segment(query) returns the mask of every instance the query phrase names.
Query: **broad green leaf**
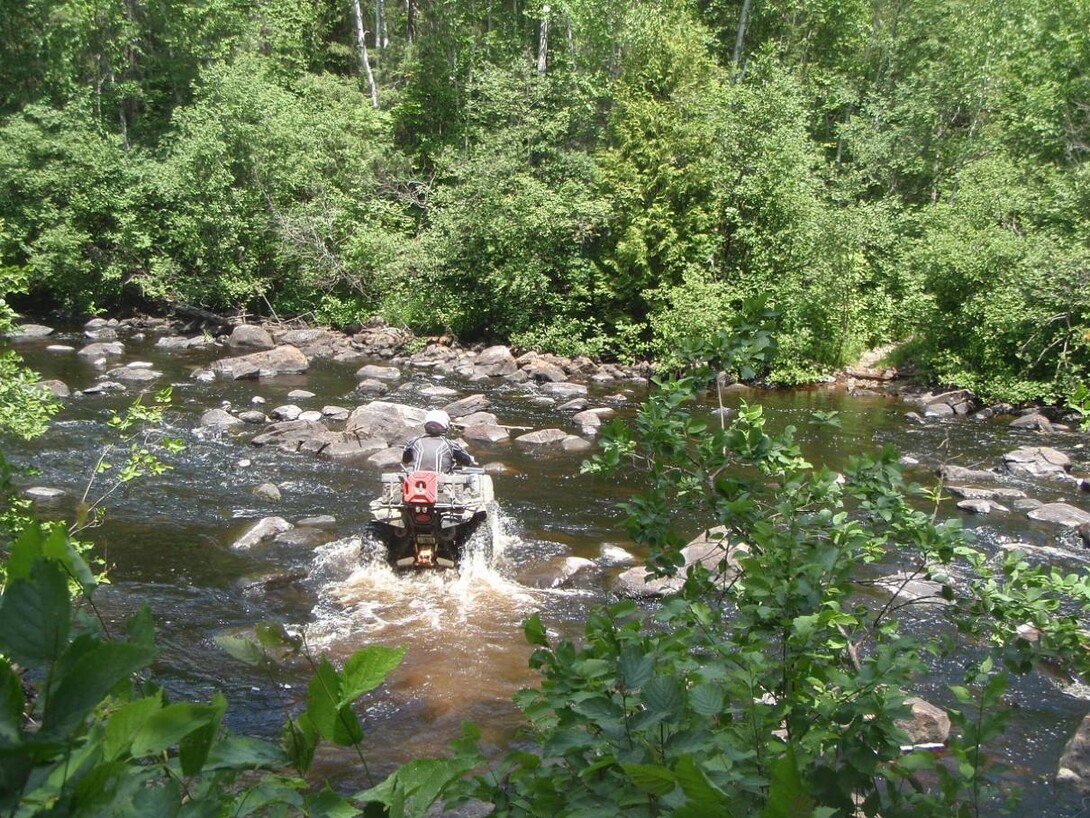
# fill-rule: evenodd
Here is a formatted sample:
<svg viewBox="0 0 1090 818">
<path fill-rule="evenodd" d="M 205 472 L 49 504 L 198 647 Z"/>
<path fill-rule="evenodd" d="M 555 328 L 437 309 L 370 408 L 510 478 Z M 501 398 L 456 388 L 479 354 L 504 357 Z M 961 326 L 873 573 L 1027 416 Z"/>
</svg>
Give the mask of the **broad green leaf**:
<svg viewBox="0 0 1090 818">
<path fill-rule="evenodd" d="M 628 647 L 621 653 L 618 670 L 626 688 L 633 689 L 642 687 L 650 678 L 654 668 L 653 658 L 647 655 L 638 647 Z"/>
<path fill-rule="evenodd" d="M 203 767 L 205 772 L 229 770 L 279 769 L 291 763 L 291 759 L 276 745 L 256 738 L 237 736 L 231 736 L 212 745 Z"/>
<path fill-rule="evenodd" d="M 633 783 L 639 790 L 663 797 L 673 791 L 677 786 L 677 778 L 670 769 L 659 765 L 645 764 L 621 764 L 622 767 Z"/>
<path fill-rule="evenodd" d="M 28 668 L 48 664 L 59 658 L 68 641 L 71 613 L 67 581 L 62 571 L 54 561 L 39 558 L 34 561 L 29 576 L 10 581 L 4 590 L 0 608 L 0 651 L 10 659 Z"/>
<path fill-rule="evenodd" d="M 179 743 L 179 758 L 183 774 L 189 776 L 193 776 L 200 772 L 216 739 L 220 724 L 227 707 L 227 702 L 223 695 L 217 692 L 213 697 L 209 705 L 214 711 L 212 719 L 202 727 L 182 737 Z"/>
<path fill-rule="evenodd" d="M 761 818 L 810 818 L 814 805 L 813 800 L 807 791 L 798 768 L 793 750 L 789 746 L 787 752 L 774 765 L 767 803 L 761 814 Z"/>
<path fill-rule="evenodd" d="M 526 640 L 531 645 L 543 647 L 548 647 L 548 643 L 547 632 L 539 616 L 536 612 L 526 619 L 523 624 L 523 628 Z"/>
<path fill-rule="evenodd" d="M 35 561 L 43 555 L 43 550 L 47 534 L 42 523 L 33 520 L 20 534 L 11 545 L 5 568 L 6 569 L 8 584 L 17 579 L 29 579 Z"/>
<path fill-rule="evenodd" d="M 218 706 L 187 702 L 180 702 L 161 709 L 149 718 L 134 738 L 131 751 L 134 757 L 141 757 L 160 753 L 179 743 L 183 738 L 209 724 L 217 718 L 220 711 Z"/>
<path fill-rule="evenodd" d="M 327 659 L 323 657 L 308 687 L 306 714 L 311 718 L 319 734 L 322 738 L 344 746 L 360 742 L 363 736 L 359 721 L 350 704 L 341 704 L 341 680 L 339 675 Z"/>
<path fill-rule="evenodd" d="M 83 651 L 73 663 L 64 662 L 63 674 L 55 682 L 55 691 L 47 698 L 43 717 L 42 730 L 44 734 L 62 736 L 75 729 L 117 684 L 133 673 L 147 666 L 158 652 L 154 647 L 117 642 L 96 643 L 91 649 Z"/>
<path fill-rule="evenodd" d="M 154 623 L 150 607 L 146 603 L 126 621 L 125 627 L 129 643 L 147 646 L 154 646 L 155 638 Z"/>
<path fill-rule="evenodd" d="M 672 676 L 657 675 L 650 679 L 644 686 L 642 692 L 642 699 L 647 708 L 655 713 L 671 714 L 680 710 L 682 703 L 682 697 L 681 690 L 676 678 Z"/>
<path fill-rule="evenodd" d="M 301 772 L 306 772 L 312 762 L 319 738 L 318 731 L 310 717 L 305 712 L 298 720 L 290 719 L 286 723 L 281 736 L 281 747 L 293 766 Z"/>
<path fill-rule="evenodd" d="M 623 717 L 623 712 L 620 706 L 605 696 L 594 696 L 572 705 L 571 709 L 592 721 L 599 723 L 620 721 Z"/>
<path fill-rule="evenodd" d="M 392 809 L 401 804 L 405 815 L 422 818 L 440 796 L 446 787 L 459 780 L 472 768 L 473 764 L 465 759 L 416 759 L 405 764 L 379 785 L 357 795 L 356 799 L 367 802 L 380 802 Z"/>
<path fill-rule="evenodd" d="M 687 799 L 687 805 L 693 808 L 693 814 L 700 814 L 728 816 L 733 815 L 730 798 L 718 787 L 712 783 L 689 754 L 680 758 L 674 769 L 675 776 Z"/>
<path fill-rule="evenodd" d="M 136 699 L 119 708 L 110 715 L 106 725 L 103 750 L 106 761 L 113 761 L 130 752 L 132 742 L 150 716 L 162 707 L 161 694 Z"/>
<path fill-rule="evenodd" d="M 399 665 L 405 653 L 405 647 L 392 648 L 380 645 L 371 645 L 353 654 L 346 662 L 341 674 L 341 687 L 339 701 L 341 705 L 350 704 L 363 694 L 381 685 L 391 671 Z"/>
<path fill-rule="evenodd" d="M 717 685 L 709 683 L 700 683 L 692 688 L 689 692 L 690 705 L 695 713 L 702 716 L 718 716 L 722 713 L 725 703 L 725 696 L 722 688 Z"/>
<path fill-rule="evenodd" d="M 362 813 L 341 796 L 327 786 L 319 792 L 305 796 L 306 814 L 312 818 L 354 818 Z"/>
</svg>

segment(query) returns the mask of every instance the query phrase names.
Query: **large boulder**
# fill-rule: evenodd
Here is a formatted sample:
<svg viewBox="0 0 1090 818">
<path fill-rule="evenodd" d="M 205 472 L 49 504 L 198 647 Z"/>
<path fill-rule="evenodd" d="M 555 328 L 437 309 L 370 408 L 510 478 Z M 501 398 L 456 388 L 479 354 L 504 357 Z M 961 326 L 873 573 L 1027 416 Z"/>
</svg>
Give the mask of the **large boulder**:
<svg viewBox="0 0 1090 818">
<path fill-rule="evenodd" d="M 482 351 L 475 360 L 475 373 L 490 377 L 504 377 L 514 374 L 519 367 L 508 346 L 492 346 Z"/>
<path fill-rule="evenodd" d="M 263 327 L 255 325 L 243 324 L 235 327 L 228 340 L 229 346 L 233 348 L 245 347 L 263 350 L 269 350 L 275 348 L 276 344 L 268 331 Z"/>
<path fill-rule="evenodd" d="M 402 377 L 401 371 L 397 367 L 368 364 L 362 367 L 355 373 L 356 379 L 363 380 L 396 381 Z"/>
<path fill-rule="evenodd" d="M 211 366 L 212 371 L 219 377 L 225 379 L 261 378 L 287 374 L 298 374 L 306 371 L 310 365 L 307 357 L 296 347 L 289 345 L 281 345 L 272 349 L 216 361 Z"/>
<path fill-rule="evenodd" d="M 675 576 L 666 578 L 661 577 L 652 579 L 645 566 L 636 566 L 618 575 L 613 589 L 618 595 L 631 598 L 649 598 L 660 597 L 680 589 L 687 569 L 698 564 L 703 566 L 713 574 L 715 583 L 726 585 L 738 578 L 740 568 L 739 559 L 748 552 L 748 547 L 742 544 L 731 544 L 724 527 L 716 527 L 705 532 L 690 542 L 681 552 L 685 563 Z"/>
<path fill-rule="evenodd" d="M 1073 787 L 1078 791 L 1085 794 L 1090 794 L 1090 716 L 1087 716 L 1080 724 L 1075 733 L 1067 743 L 1062 753 L 1056 778 L 1057 783 Z"/>
<path fill-rule="evenodd" d="M 1066 503 L 1049 503 L 1040 506 L 1028 512 L 1027 516 L 1031 519 L 1046 522 L 1055 523 L 1070 528 L 1074 528 L 1090 521 L 1090 513 Z"/>
<path fill-rule="evenodd" d="M 372 455 L 387 448 L 386 442 L 380 439 L 368 438 L 359 438 L 353 435 L 343 435 L 341 439 L 330 443 L 319 453 L 322 458 L 338 462 L 351 463 L 358 463 L 367 461 Z"/>
<path fill-rule="evenodd" d="M 350 433 L 362 438 L 374 438 L 382 440 L 391 446 L 403 446 L 410 439 L 422 433 L 422 425 L 426 413 L 423 409 L 386 401 L 373 401 L 353 410 L 345 422 L 345 432 Z"/>
<path fill-rule="evenodd" d="M 951 726 L 951 722 L 947 713 L 941 708 L 918 697 L 910 697 L 905 701 L 911 710 L 912 716 L 907 719 L 899 720 L 895 723 L 907 734 L 911 744 L 945 744 L 949 737 Z"/>
<path fill-rule="evenodd" d="M 1010 473 L 1021 476 L 1037 478 L 1066 478 L 1072 464 L 1070 458 L 1065 454 L 1051 447 L 1022 447 L 1004 455 L 1004 465 Z"/>
<path fill-rule="evenodd" d="M 7 335 L 9 339 L 14 341 L 25 340 L 30 340 L 47 337 L 53 333 L 54 329 L 47 326 L 35 324 L 24 324 L 13 328 Z"/>
<path fill-rule="evenodd" d="M 112 341 L 110 342 L 98 342 L 89 344 L 79 350 L 78 355 L 85 358 L 96 359 L 102 357 L 119 357 L 125 355 L 125 349 L 124 344 L 118 341 Z"/>
<path fill-rule="evenodd" d="M 257 446 L 276 446 L 287 451 L 298 451 L 307 443 L 307 450 L 319 450 L 341 438 L 338 434 L 329 431 L 322 423 L 298 420 L 272 424 L 266 431 L 254 437 L 251 442 Z"/>
</svg>

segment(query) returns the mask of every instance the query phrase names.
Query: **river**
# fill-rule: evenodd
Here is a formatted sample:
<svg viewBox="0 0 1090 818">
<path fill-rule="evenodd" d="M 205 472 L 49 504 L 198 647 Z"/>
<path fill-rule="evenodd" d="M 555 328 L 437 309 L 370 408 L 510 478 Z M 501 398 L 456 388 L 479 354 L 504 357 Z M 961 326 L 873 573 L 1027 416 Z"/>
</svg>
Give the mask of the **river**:
<svg viewBox="0 0 1090 818">
<path fill-rule="evenodd" d="M 305 635 L 311 650 L 338 659 L 367 644 L 406 645 L 405 659 L 386 684 L 364 700 L 365 751 L 373 771 L 381 775 L 413 757 L 441 754 L 466 719 L 481 725 L 487 745 L 500 750 L 514 741 L 522 721 L 510 698 L 519 688 L 535 684 L 520 623 L 536 611 L 555 636 L 578 637 L 590 607 L 608 600 L 613 568 L 572 588 L 548 588 L 557 564 L 569 555 L 597 559 L 604 544 L 641 552 L 624 538 L 615 506 L 636 488 L 629 482 L 579 474 L 583 454 L 525 448 L 510 442 L 472 447 L 480 462 L 503 465 L 493 480 L 501 511 L 495 564 L 456 572 L 402 577 L 379 565 L 361 565 L 352 537 L 363 529 L 380 471 L 249 445 L 257 426 L 220 434 L 197 428 L 201 412 L 225 403 L 250 409 L 260 397 L 266 410 L 288 402 L 315 409 L 331 404 L 352 408 L 368 400 L 353 393 L 359 365 L 317 360 L 305 374 L 252 381 L 200 383 L 190 375 L 227 351 L 221 349 L 170 351 L 159 348 L 150 334 L 142 340 L 126 339 L 125 361 L 146 361 L 163 374 L 151 387 L 173 386 L 174 399 L 167 424 L 187 445 L 166 474 L 143 479 L 111 496 L 105 521 L 86 535 L 109 566 L 110 581 L 96 596 L 107 619 L 118 622 L 145 602 L 152 606 L 163 651 L 154 669 L 172 696 L 202 699 L 221 689 L 231 702 L 227 721 L 234 731 L 272 738 L 304 697 L 309 669 L 297 660 L 271 676 L 230 659 L 213 641 L 218 634 L 248 635 L 257 622 L 275 621 Z M 836 388 L 785 391 L 732 390 L 728 403 L 761 402 L 772 430 L 793 424 L 809 459 L 838 467 L 847 454 L 891 445 L 910 459 L 909 477 L 930 482 L 939 463 L 988 468 L 1019 445 L 1053 445 L 1079 461 L 1085 437 L 1074 431 L 1058 431 L 1043 442 L 1038 433 L 1011 429 L 1008 418 L 930 420 L 922 425 L 905 420 L 912 407 L 889 395 L 852 396 Z M 1016 815 L 1075 816 L 1083 806 L 1050 785 L 1063 746 L 1090 707 L 1081 691 L 1036 673 L 1010 694 L 1018 715 L 1002 749 L 1025 796 Z M 111 435 L 105 420 L 134 397 L 129 393 L 68 397 L 46 435 L 8 453 L 13 463 L 38 469 L 25 483 L 64 489 L 66 496 L 41 508 L 44 514 L 70 515 Z M 498 381 L 484 387 L 405 368 L 403 382 L 387 399 L 424 407 L 443 403 L 419 395 L 419 388 L 440 383 L 464 396 L 484 391 L 503 425 L 564 428 L 569 421 L 532 388 Z M 274 514 L 292 521 L 321 514 L 335 516 L 334 543 L 314 548 L 262 545 L 242 552 L 230 546 L 253 521 Z M 16 345 L 30 367 L 79 391 L 96 383 L 103 371 L 72 352 L 47 351 L 49 344 L 83 345 L 79 329 Z M 959 517 L 988 545 L 1013 541 L 1055 546 L 1058 528 L 1029 520 L 1022 514 L 972 516 L 947 503 L 942 513 Z M 314 772 L 348 788 L 364 785 L 354 754 L 328 747 L 319 754 Z M 629 417 L 644 394 L 642 386 L 621 382 L 591 388 L 590 405 L 608 405 Z M 1029 495 L 1086 506 L 1074 484 L 1036 485 Z M 840 429 L 807 425 L 814 410 L 839 412 Z M 256 485 L 277 484 L 282 498 L 274 503 L 253 494 Z M 921 692 L 942 702 L 942 667 Z M 1086 556 L 1071 548 L 1066 564 L 1085 571 Z M 313 399 L 288 400 L 288 393 L 301 388 L 314 393 Z"/>
</svg>

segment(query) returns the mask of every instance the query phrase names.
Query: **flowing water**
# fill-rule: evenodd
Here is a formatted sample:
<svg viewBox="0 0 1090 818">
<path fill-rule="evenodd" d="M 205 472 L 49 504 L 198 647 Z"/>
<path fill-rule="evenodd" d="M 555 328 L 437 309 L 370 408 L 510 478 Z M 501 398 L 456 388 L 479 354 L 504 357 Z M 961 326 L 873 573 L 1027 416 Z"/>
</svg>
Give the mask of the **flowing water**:
<svg viewBox="0 0 1090 818">
<path fill-rule="evenodd" d="M 111 582 L 96 597 L 108 621 L 119 622 L 145 602 L 153 609 L 163 651 L 154 668 L 171 694 L 203 699 L 222 689 L 231 703 L 228 720 L 234 730 L 271 738 L 304 698 L 310 669 L 298 659 L 271 676 L 230 659 L 213 641 L 218 634 L 249 635 L 257 623 L 275 621 L 304 636 L 311 651 L 339 660 L 368 644 L 405 645 L 405 661 L 364 703 L 365 752 L 376 777 L 414 757 L 443 754 L 466 720 L 479 724 L 487 744 L 498 751 L 516 742 L 522 721 L 511 697 L 518 689 L 535 684 L 521 622 L 536 611 L 555 637 L 579 637 L 590 607 L 610 600 L 609 585 L 619 566 L 579 581 L 573 588 L 549 588 L 558 565 L 568 556 L 598 559 L 607 544 L 641 553 L 625 539 L 615 505 L 636 489 L 631 480 L 580 475 L 581 454 L 526 449 L 513 443 L 472 447 L 481 463 L 503 466 L 493 478 L 500 508 L 493 565 L 471 564 L 459 572 L 399 575 L 361 553 L 361 535 L 380 471 L 249 445 L 259 426 L 221 434 L 197 428 L 201 412 L 228 402 L 240 409 L 262 396 L 266 409 L 291 402 L 316 410 L 330 403 L 351 408 L 366 400 L 354 395 L 356 365 L 317 361 L 306 374 L 256 381 L 197 383 L 190 374 L 225 351 L 163 351 L 149 339 L 128 340 L 125 361 L 146 360 L 164 375 L 152 388 L 173 385 L 174 401 L 168 424 L 188 445 L 165 475 L 144 479 L 110 496 L 105 523 L 87 534 L 109 566 Z M 727 403 L 761 402 L 771 429 L 793 425 L 810 460 L 837 467 L 848 455 L 890 445 L 919 464 L 908 469 L 909 477 L 929 481 L 940 462 L 983 468 L 996 465 L 1006 450 L 1045 442 L 1033 433 L 1011 430 L 1008 419 L 908 422 L 903 415 L 911 407 L 890 396 L 860 396 L 826 389 L 727 393 Z M 1090 708 L 1090 698 L 1082 689 L 1038 672 L 1011 693 L 1016 725 L 1002 748 L 1026 797 L 1017 814 L 1075 817 L 1083 804 L 1054 792 L 1050 782 L 1064 743 Z M 44 436 L 9 453 L 13 462 L 39 471 L 25 483 L 62 488 L 66 496 L 40 509 L 60 517 L 70 515 L 111 436 L 105 420 L 134 397 L 127 395 L 73 395 Z M 419 395 L 419 388 L 440 382 L 464 396 L 485 390 L 502 424 L 536 428 L 565 427 L 571 422 L 528 386 L 468 384 L 405 368 L 403 384 L 385 399 L 426 407 L 444 402 Z M 333 542 L 312 549 L 263 544 L 241 552 L 230 546 L 253 521 L 275 514 L 292 521 L 321 513 L 336 517 Z M 77 331 L 17 345 L 27 362 L 46 378 L 58 378 L 77 390 L 93 385 L 103 372 L 71 352 L 48 352 L 47 344 L 82 345 Z M 942 512 L 962 519 L 990 548 L 1007 541 L 1054 547 L 1059 530 L 1017 514 L 965 516 L 950 504 Z M 318 774 L 349 787 L 367 783 L 354 752 L 324 749 L 316 763 Z M 642 386 L 592 387 L 591 405 L 608 405 L 629 416 L 643 395 Z M 1023 488 L 1042 501 L 1064 500 L 1086 507 L 1074 485 L 1037 483 Z M 1084 438 L 1076 432 L 1058 432 L 1046 441 L 1080 460 Z M 942 682 L 945 668 L 937 666 L 935 679 L 920 681 L 922 695 L 949 704 Z M 815 410 L 839 412 L 841 428 L 808 425 Z M 1086 557 L 1067 542 L 1063 564 L 1085 571 Z M 261 500 L 252 490 L 266 481 L 280 487 L 280 501 Z M 288 401 L 287 393 L 303 387 L 317 395 L 309 400 Z"/>
</svg>

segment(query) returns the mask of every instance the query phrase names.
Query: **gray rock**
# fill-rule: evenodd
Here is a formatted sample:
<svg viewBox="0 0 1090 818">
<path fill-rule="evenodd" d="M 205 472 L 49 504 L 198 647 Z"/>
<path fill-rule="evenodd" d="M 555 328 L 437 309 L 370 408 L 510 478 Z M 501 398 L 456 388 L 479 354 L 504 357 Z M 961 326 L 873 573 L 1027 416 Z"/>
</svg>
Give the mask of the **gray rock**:
<svg viewBox="0 0 1090 818">
<path fill-rule="evenodd" d="M 158 339 L 156 343 L 157 348 L 168 350 L 182 350 L 197 349 L 206 347 L 213 343 L 211 339 L 203 335 L 194 337 L 172 336 L 165 336 Z"/>
<path fill-rule="evenodd" d="M 1013 428 L 1035 430 L 1047 433 L 1053 431 L 1052 423 L 1043 415 L 1038 413 L 1034 413 L 1015 418 L 1009 425 Z"/>
<path fill-rule="evenodd" d="M 253 491 L 254 495 L 260 498 L 273 502 L 281 502 L 282 496 L 279 487 L 272 483 L 265 482 L 255 487 Z"/>
<path fill-rule="evenodd" d="M 118 341 L 107 342 L 91 343 L 79 350 L 78 355 L 85 358 L 95 359 L 100 357 L 109 356 L 119 357 L 125 354 L 125 345 Z"/>
<path fill-rule="evenodd" d="M 997 480 L 1000 476 L 997 472 L 973 469 L 951 464 L 944 464 L 938 468 L 938 473 L 946 482 L 957 483 L 988 482 Z"/>
<path fill-rule="evenodd" d="M 306 371 L 310 365 L 308 359 L 298 348 L 288 345 L 281 345 L 272 349 L 217 361 L 209 367 L 221 378 L 238 380 L 245 378 L 272 377 L 284 374 L 298 374 Z"/>
<path fill-rule="evenodd" d="M 474 364 L 475 372 L 488 377 L 506 377 L 518 371 L 518 365 L 509 348 L 505 346 L 492 346 L 482 351 L 476 358 Z"/>
<path fill-rule="evenodd" d="M 458 394 L 458 391 L 452 388 L 439 385 L 428 385 L 419 390 L 420 394 L 426 397 L 443 398 L 449 398 Z"/>
<path fill-rule="evenodd" d="M 1065 454 L 1051 447 L 1022 447 L 1004 455 L 1004 465 L 1010 473 L 1017 475 L 1038 478 L 1067 478 L 1072 464 L 1070 458 Z"/>
<path fill-rule="evenodd" d="M 740 569 L 738 559 L 749 551 L 744 544 L 731 544 L 723 527 L 717 527 L 707 531 L 689 543 L 682 551 L 684 565 L 674 577 L 650 579 L 647 569 L 643 566 L 636 566 L 622 573 L 615 582 L 613 590 L 619 595 L 631 598 L 653 598 L 677 591 L 682 585 L 686 569 L 699 563 L 713 573 L 715 582 L 720 585 L 727 585 L 738 577 Z"/>
<path fill-rule="evenodd" d="M 875 585 L 907 604 L 930 604 L 947 605 L 951 603 L 942 597 L 943 584 L 915 573 L 910 574 L 900 571 L 875 581 Z"/>
<path fill-rule="evenodd" d="M 515 442 L 525 445 L 536 446 L 542 446 L 553 445 L 564 442 L 569 436 L 567 432 L 554 428 L 527 433 L 519 436 L 515 438 Z"/>
<path fill-rule="evenodd" d="M 80 391 L 80 394 L 87 395 L 95 395 L 121 391 L 125 391 L 126 387 L 121 383 L 109 380 L 100 382 Z"/>
<path fill-rule="evenodd" d="M 317 527 L 298 527 L 277 535 L 273 541 L 276 545 L 303 548 L 314 548 L 329 542 L 333 537 L 332 533 Z"/>
<path fill-rule="evenodd" d="M 603 544 L 600 548 L 600 562 L 605 565 L 626 565 L 634 563 L 636 559 L 630 552 L 618 546 L 607 544 Z"/>
<path fill-rule="evenodd" d="M 528 378 L 536 381 L 551 382 L 557 383 L 567 381 L 567 375 L 561 367 L 546 360 L 537 359 L 531 361 L 521 368 Z"/>
<path fill-rule="evenodd" d="M 334 421 L 346 421 L 350 414 L 350 410 L 346 408 L 333 405 L 325 405 L 321 411 L 322 415 Z"/>
<path fill-rule="evenodd" d="M 354 436 L 345 435 L 341 439 L 329 444 L 321 450 L 321 457 L 332 461 L 349 463 L 366 461 L 374 454 L 387 448 L 386 442 L 378 439 L 358 438 Z"/>
<path fill-rule="evenodd" d="M 555 397 L 563 399 L 569 399 L 588 395 L 588 389 L 585 385 L 566 382 L 543 383 L 540 388 L 543 393 Z"/>
<path fill-rule="evenodd" d="M 295 401 L 298 400 L 306 400 L 316 396 L 314 392 L 302 389 L 294 389 L 289 392 L 287 396 L 289 400 Z"/>
<path fill-rule="evenodd" d="M 1042 501 L 1032 498 L 1019 498 L 1014 500 L 1011 505 L 1015 510 L 1028 512 L 1040 507 L 1044 504 Z"/>
<path fill-rule="evenodd" d="M 924 417 L 951 417 L 955 415 L 955 411 L 953 407 L 944 402 L 936 402 L 928 404 L 923 407 L 924 413 Z"/>
<path fill-rule="evenodd" d="M 422 426 L 426 410 L 401 404 L 384 401 L 373 401 L 368 404 L 355 408 L 345 422 L 345 431 L 364 438 L 375 438 L 383 440 L 389 445 L 403 446 L 410 439 L 422 433 Z"/>
<path fill-rule="evenodd" d="M 299 406 L 292 404 L 288 404 L 273 408 L 269 413 L 270 417 L 274 420 L 279 421 L 292 421 L 297 420 L 303 411 Z"/>
<path fill-rule="evenodd" d="M 442 408 L 453 419 L 461 419 L 486 412 L 491 406 L 490 401 L 482 394 L 474 394 L 448 404 Z"/>
<path fill-rule="evenodd" d="M 389 388 L 385 383 L 376 379 L 366 379 L 357 384 L 356 391 L 365 394 L 383 394 L 387 392 Z"/>
<path fill-rule="evenodd" d="M 1090 794 L 1090 716 L 1086 716 L 1080 724 L 1073 736 L 1067 742 L 1062 753 L 1056 778 L 1057 783 L 1065 786 L 1072 787 L 1082 794 Z"/>
<path fill-rule="evenodd" d="M 49 502 L 67 496 L 67 492 L 58 488 L 38 486 L 33 486 L 21 490 L 20 494 L 24 497 L 31 500 L 39 502 Z"/>
<path fill-rule="evenodd" d="M 233 348 L 253 348 L 263 350 L 270 350 L 275 348 L 276 344 L 271 335 L 264 327 L 246 324 L 242 324 L 234 327 L 228 340 L 228 345 Z"/>
<path fill-rule="evenodd" d="M 65 398 L 71 396 L 71 390 L 66 384 L 59 380 L 53 379 L 49 379 L 38 382 L 37 386 L 42 389 L 49 392 L 54 396 L 58 398 Z"/>
<path fill-rule="evenodd" d="M 52 344 L 46 347 L 46 351 L 51 353 L 64 354 L 75 352 L 75 347 L 65 344 Z"/>
<path fill-rule="evenodd" d="M 1027 493 L 1019 489 L 1000 487 L 986 488 L 955 485 L 945 485 L 945 490 L 954 495 L 967 499 L 973 500 L 980 499 L 984 500 L 1005 499 L 1011 500 L 1025 498 Z"/>
<path fill-rule="evenodd" d="M 305 421 L 296 420 L 276 423 L 267 430 L 251 439 L 252 444 L 258 446 L 265 446 L 272 445 L 288 451 L 297 451 L 305 442 L 319 440 L 323 446 L 333 442 L 334 435 L 322 424 Z"/>
<path fill-rule="evenodd" d="M 911 719 L 897 720 L 896 724 L 908 735 L 910 744 L 945 744 L 949 737 L 951 726 L 950 718 L 944 710 L 918 697 L 909 697 L 906 701 L 912 712 Z"/>
<path fill-rule="evenodd" d="M 567 411 L 578 412 L 588 409 L 589 403 L 586 398 L 575 398 L 557 407 L 561 411 Z"/>
<path fill-rule="evenodd" d="M 322 421 L 324 416 L 322 412 L 317 410 L 308 410 L 300 413 L 298 419 L 306 421 L 318 422 Z"/>
<path fill-rule="evenodd" d="M 49 336 L 54 332 L 53 328 L 47 326 L 35 324 L 25 324 L 14 327 L 7 336 L 10 340 L 15 341 L 39 339 Z"/>
<path fill-rule="evenodd" d="M 478 442 L 495 443 L 509 439 L 510 435 L 508 430 L 496 424 L 484 423 L 475 423 L 464 428 L 462 435 L 468 441 Z"/>
<path fill-rule="evenodd" d="M 367 365 L 356 371 L 355 375 L 358 379 L 365 380 L 394 381 L 399 380 L 402 376 L 401 372 L 398 368 L 389 366 Z"/>
<path fill-rule="evenodd" d="M 578 452 L 587 451 L 593 448 L 594 444 L 582 437 L 575 435 L 569 435 L 561 443 L 563 450 L 571 452 Z"/>
<path fill-rule="evenodd" d="M 269 418 L 262 412 L 258 410 L 247 410 L 242 412 L 238 415 L 238 419 L 247 424 L 263 424 L 269 422 Z"/>
<path fill-rule="evenodd" d="M 995 512 L 1009 512 L 1010 509 L 992 500 L 986 499 L 965 499 L 957 503 L 958 508 L 972 513 L 985 515 Z"/>
<path fill-rule="evenodd" d="M 90 329 L 84 330 L 84 336 L 90 340 L 99 341 L 110 341 L 117 340 L 118 336 L 117 330 L 111 327 L 103 327 L 96 329 Z"/>
<path fill-rule="evenodd" d="M 1073 528 L 1090 521 L 1090 513 L 1066 503 L 1049 503 L 1040 506 L 1028 512 L 1027 517 L 1034 520 L 1053 523 Z"/>
<path fill-rule="evenodd" d="M 292 524 L 281 517 L 272 516 L 264 518 L 250 526 L 231 546 L 234 550 L 249 550 L 263 541 L 274 537 L 293 528 Z"/>
<path fill-rule="evenodd" d="M 162 373 L 153 369 L 137 366 L 130 365 L 123 367 L 117 368 L 107 371 L 106 376 L 115 380 L 131 383 L 147 383 L 159 379 L 162 375 Z"/>
<path fill-rule="evenodd" d="M 598 412 L 591 410 L 587 410 L 575 414 L 572 419 L 574 424 L 583 427 L 599 427 L 602 423 L 602 417 Z"/>
<path fill-rule="evenodd" d="M 496 415 L 490 412 L 479 411 L 459 417 L 456 425 L 466 428 L 470 426 L 484 424 L 499 425 L 499 421 Z"/>
<path fill-rule="evenodd" d="M 220 408 L 216 408 L 205 411 L 201 416 L 198 424 L 203 427 L 226 429 L 242 425 L 243 421 Z"/>
</svg>

